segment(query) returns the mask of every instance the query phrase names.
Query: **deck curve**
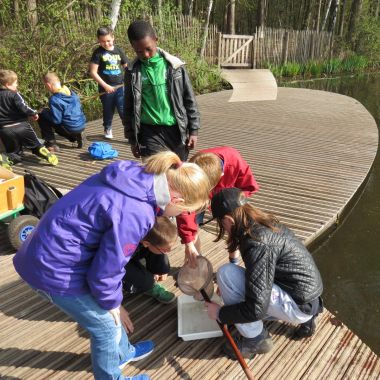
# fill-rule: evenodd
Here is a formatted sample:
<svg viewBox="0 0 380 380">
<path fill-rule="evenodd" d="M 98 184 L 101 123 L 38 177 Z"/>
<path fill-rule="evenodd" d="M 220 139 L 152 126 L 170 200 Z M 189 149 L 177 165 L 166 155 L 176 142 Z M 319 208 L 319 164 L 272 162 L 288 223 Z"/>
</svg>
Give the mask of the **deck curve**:
<svg viewBox="0 0 380 380">
<path fill-rule="evenodd" d="M 350 97 L 314 90 L 279 88 L 277 101 L 243 102 L 229 103 L 230 91 L 199 96 L 198 100 L 202 121 L 198 149 L 220 145 L 235 146 L 250 164 L 261 187 L 260 191 L 252 197 L 252 203 L 264 209 L 273 212 L 286 223 L 307 243 L 325 230 L 339 215 L 367 176 L 377 151 L 378 135 L 375 121 L 361 104 Z M 0 231 L 0 358 L 0 379 L 91 379 L 89 351 L 89 343 L 86 333 L 57 309 L 38 297 L 19 279 L 12 266 L 13 252 L 6 240 L 4 227 Z M 249 365 L 257 379 L 380 379 L 380 360 L 357 336 L 326 310 L 318 319 L 317 333 L 310 339 L 296 342 L 291 340 L 293 328 L 285 324 L 273 323 L 268 326 L 274 341 L 274 349 L 268 354 L 250 360 Z M 143 361 L 128 365 L 124 373 L 130 375 L 144 372 L 150 374 L 153 379 L 244 379 L 239 365 L 221 355 L 222 339 L 218 339 L 184 342 L 177 337 L 176 304 L 163 305 L 141 295 L 126 299 L 126 304 L 136 327 L 131 340 L 152 339 L 157 343 L 153 354 Z M 21 173 L 25 167 L 59 188 L 72 188 L 108 163 L 91 160 L 84 149 L 73 149 L 63 141 L 59 167 L 38 164 L 30 154 L 23 164 L 16 167 L 15 171 Z M 213 243 L 214 235 L 207 230 L 201 231 L 204 254 L 211 259 L 215 269 L 227 260 L 223 242 Z M 132 159 L 129 147 L 125 142 L 120 121 L 115 121 L 113 147 L 119 151 L 121 159 Z M 88 136 L 90 141 L 102 140 L 101 120 L 88 123 Z M 183 262 L 183 251 L 178 248 L 171 255 L 172 273 L 176 272 Z M 164 286 L 179 295 L 170 275 Z"/>
</svg>

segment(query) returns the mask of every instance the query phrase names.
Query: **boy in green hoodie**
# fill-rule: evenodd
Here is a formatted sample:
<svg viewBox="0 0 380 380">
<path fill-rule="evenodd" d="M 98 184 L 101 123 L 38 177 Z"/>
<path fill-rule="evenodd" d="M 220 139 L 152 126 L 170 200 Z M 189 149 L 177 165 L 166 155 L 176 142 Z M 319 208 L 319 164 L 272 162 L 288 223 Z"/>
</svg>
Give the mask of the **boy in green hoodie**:
<svg viewBox="0 0 380 380">
<path fill-rule="evenodd" d="M 38 121 L 42 137 L 45 141 L 46 147 L 53 152 L 59 152 L 59 148 L 56 142 L 55 136 L 55 132 L 73 143 L 76 143 L 77 148 L 82 148 L 85 143 L 84 132 L 86 120 L 79 98 L 75 92 L 62 85 L 58 76 L 52 72 L 48 72 L 43 78 L 46 88 L 52 95 L 49 100 L 49 108 L 45 108 L 41 113 Z"/>
</svg>

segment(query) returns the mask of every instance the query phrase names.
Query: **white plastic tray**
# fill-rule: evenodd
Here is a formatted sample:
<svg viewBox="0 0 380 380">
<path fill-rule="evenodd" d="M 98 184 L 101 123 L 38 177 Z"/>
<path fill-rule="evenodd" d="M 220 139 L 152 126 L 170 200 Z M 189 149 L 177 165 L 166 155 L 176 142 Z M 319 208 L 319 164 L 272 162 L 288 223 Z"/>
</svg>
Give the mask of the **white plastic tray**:
<svg viewBox="0 0 380 380">
<path fill-rule="evenodd" d="M 204 307 L 204 302 L 194 300 L 193 296 L 181 295 L 177 298 L 178 306 L 178 336 L 185 340 L 185 341 L 218 337 L 223 335 L 216 321 L 210 320 Z M 216 302 L 221 303 L 220 299 L 216 294 L 211 298 Z"/>
</svg>

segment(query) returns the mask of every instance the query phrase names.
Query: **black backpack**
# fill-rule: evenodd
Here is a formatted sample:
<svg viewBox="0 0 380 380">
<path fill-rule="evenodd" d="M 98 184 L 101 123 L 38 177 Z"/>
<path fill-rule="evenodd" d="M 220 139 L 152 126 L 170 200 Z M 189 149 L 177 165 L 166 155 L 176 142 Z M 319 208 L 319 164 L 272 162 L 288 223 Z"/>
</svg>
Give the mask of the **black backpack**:
<svg viewBox="0 0 380 380">
<path fill-rule="evenodd" d="M 49 185 L 43 180 L 32 173 L 32 172 L 25 170 L 24 178 L 25 188 L 25 194 L 24 201 L 25 213 L 36 216 L 37 218 L 41 218 L 44 213 L 60 198 L 63 196 L 61 192 L 53 186 Z"/>
</svg>

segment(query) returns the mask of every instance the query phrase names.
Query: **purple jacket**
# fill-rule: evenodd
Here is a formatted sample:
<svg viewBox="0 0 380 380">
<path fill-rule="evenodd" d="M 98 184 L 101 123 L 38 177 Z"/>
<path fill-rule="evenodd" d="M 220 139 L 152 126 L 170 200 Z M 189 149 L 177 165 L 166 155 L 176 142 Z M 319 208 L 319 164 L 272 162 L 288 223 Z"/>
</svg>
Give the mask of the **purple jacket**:
<svg viewBox="0 0 380 380">
<path fill-rule="evenodd" d="M 165 175 L 158 176 L 146 173 L 143 167 L 132 161 L 118 161 L 107 166 L 100 173 L 93 175 L 54 204 L 43 217 L 34 231 L 16 254 L 13 261 L 16 271 L 31 287 L 59 295 L 78 295 L 90 293 L 102 308 L 109 310 L 119 306 L 122 301 L 122 281 L 125 267 L 140 241 L 153 226 L 158 205 L 164 208 L 168 201 L 168 189 Z"/>
</svg>

